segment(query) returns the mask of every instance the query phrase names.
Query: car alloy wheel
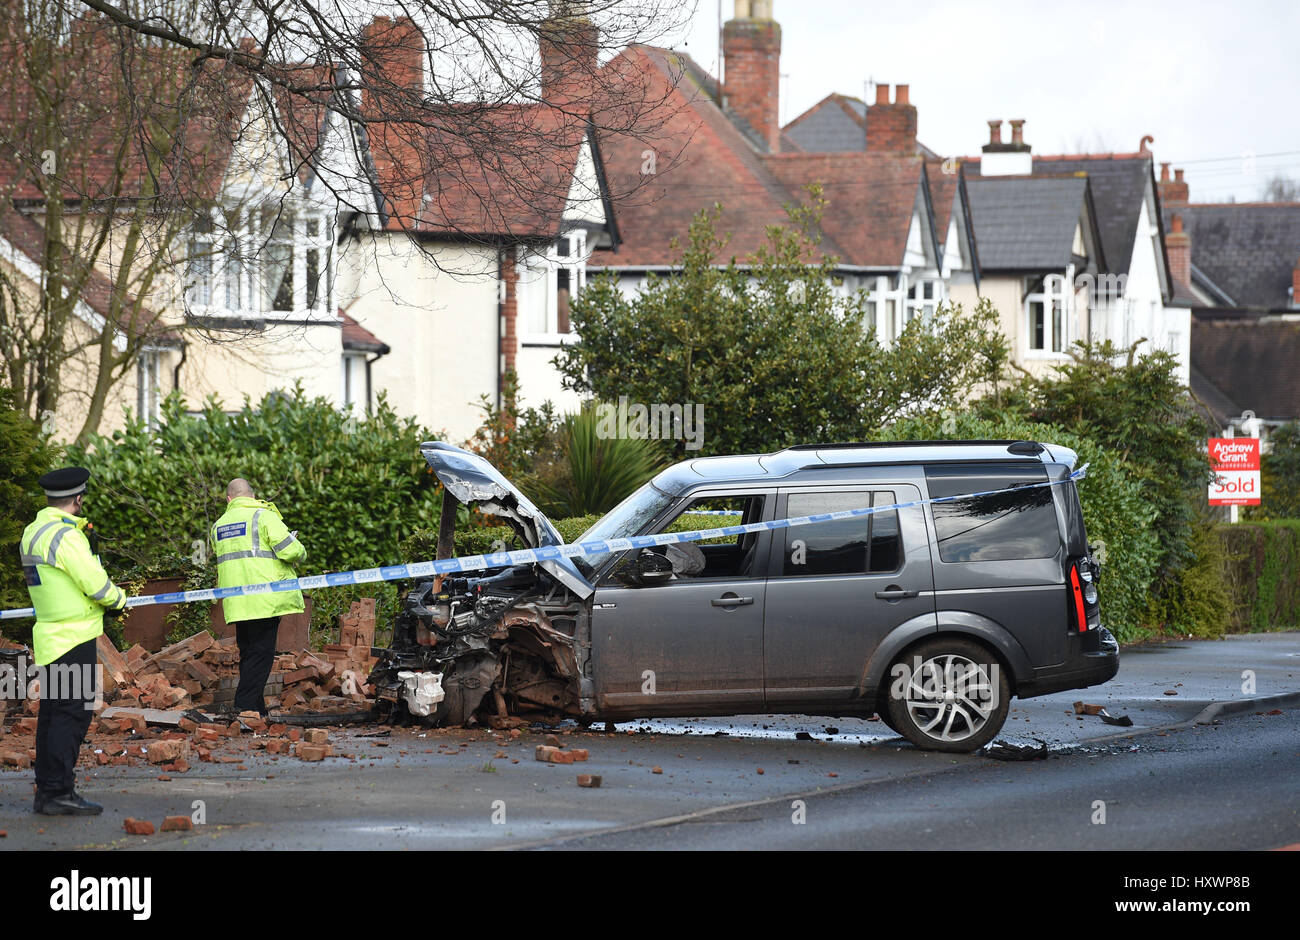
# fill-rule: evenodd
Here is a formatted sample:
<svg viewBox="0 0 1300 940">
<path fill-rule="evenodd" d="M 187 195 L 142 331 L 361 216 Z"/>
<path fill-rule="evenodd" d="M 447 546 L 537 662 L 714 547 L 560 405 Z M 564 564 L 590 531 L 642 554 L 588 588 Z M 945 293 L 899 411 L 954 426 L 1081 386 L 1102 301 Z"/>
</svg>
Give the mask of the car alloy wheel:
<svg viewBox="0 0 1300 940">
<path fill-rule="evenodd" d="M 921 748 L 953 752 L 969 752 L 983 746 L 1001 730 L 1009 707 L 1009 688 L 999 662 L 972 640 L 932 640 L 901 656 L 891 668 L 888 708 L 891 720 L 901 734 Z"/>
</svg>

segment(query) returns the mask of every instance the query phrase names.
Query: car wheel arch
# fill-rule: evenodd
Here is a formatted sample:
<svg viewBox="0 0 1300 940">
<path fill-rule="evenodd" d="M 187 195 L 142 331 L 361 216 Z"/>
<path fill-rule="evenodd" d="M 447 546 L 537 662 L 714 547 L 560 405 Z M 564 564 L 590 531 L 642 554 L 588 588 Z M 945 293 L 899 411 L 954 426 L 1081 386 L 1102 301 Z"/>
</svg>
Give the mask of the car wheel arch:
<svg viewBox="0 0 1300 940">
<path fill-rule="evenodd" d="M 949 636 L 973 640 L 988 648 L 998 659 L 1006 673 L 1012 696 L 1016 695 L 1021 680 L 1033 676 L 1033 666 L 1022 645 L 1011 633 L 989 618 L 966 611 L 941 611 L 936 615 L 926 615 L 900 625 L 883 639 L 868 661 L 858 688 L 858 695 L 871 697 L 878 702 L 888 693 L 889 667 L 909 649 L 927 640 Z M 922 620 L 929 620 L 928 626 L 921 625 Z"/>
</svg>

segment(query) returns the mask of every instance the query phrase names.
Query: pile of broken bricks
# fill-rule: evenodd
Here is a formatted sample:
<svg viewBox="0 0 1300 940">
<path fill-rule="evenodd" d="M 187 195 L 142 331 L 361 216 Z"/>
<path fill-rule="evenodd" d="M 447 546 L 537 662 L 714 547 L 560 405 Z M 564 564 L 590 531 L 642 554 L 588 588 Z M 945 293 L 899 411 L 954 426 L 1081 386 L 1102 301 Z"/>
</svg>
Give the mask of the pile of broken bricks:
<svg viewBox="0 0 1300 940">
<path fill-rule="evenodd" d="M 219 641 L 202 631 L 153 655 L 137 644 L 122 654 L 105 635 L 97 640 L 99 659 L 103 666 L 104 700 L 114 705 L 168 710 L 233 704 L 239 676 L 239 651 L 234 637 Z M 371 597 L 353 603 L 348 613 L 340 617 L 340 644 L 329 644 L 320 655 L 307 650 L 277 655 L 264 694 L 268 708 L 297 713 L 339 713 L 370 706 L 374 689 L 365 682 L 376 661 L 372 654 L 375 625 L 375 601 Z"/>
<path fill-rule="evenodd" d="M 327 730 L 320 728 L 299 728 L 261 718 L 256 712 L 246 712 L 230 723 L 199 720 L 206 717 L 198 712 L 183 713 L 133 712 L 115 709 L 112 717 L 99 716 L 92 720 L 79 763 L 80 767 L 156 765 L 163 774 L 188 772 L 192 762 L 235 763 L 243 770 L 248 750 L 262 750 L 273 757 L 287 756 L 314 763 L 336 755 Z M 35 714 L 27 714 L 11 723 L 0 743 L 0 765 L 29 770 L 35 758 L 35 736 L 37 721 Z M 23 711 L 36 711 L 37 702 L 29 700 Z"/>
</svg>

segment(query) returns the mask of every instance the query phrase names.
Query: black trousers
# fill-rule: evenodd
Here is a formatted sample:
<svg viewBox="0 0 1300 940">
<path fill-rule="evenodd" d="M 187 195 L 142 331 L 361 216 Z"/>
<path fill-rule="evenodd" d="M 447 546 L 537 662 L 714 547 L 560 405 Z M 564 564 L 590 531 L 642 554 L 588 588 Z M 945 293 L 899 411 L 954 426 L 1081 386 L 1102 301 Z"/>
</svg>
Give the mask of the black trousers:
<svg viewBox="0 0 1300 940">
<path fill-rule="evenodd" d="M 45 668 L 41 679 L 40 700 L 36 738 L 35 778 L 38 794 L 45 796 L 57 796 L 73 792 L 75 785 L 75 766 L 84 737 L 93 717 L 93 706 L 98 690 L 97 653 L 95 640 L 91 640 L 74 647 Z"/>
<path fill-rule="evenodd" d="M 263 715 L 268 713 L 263 694 L 273 666 L 280 616 L 234 623 L 240 656 L 240 674 L 235 699 L 236 711 L 256 711 Z"/>
</svg>

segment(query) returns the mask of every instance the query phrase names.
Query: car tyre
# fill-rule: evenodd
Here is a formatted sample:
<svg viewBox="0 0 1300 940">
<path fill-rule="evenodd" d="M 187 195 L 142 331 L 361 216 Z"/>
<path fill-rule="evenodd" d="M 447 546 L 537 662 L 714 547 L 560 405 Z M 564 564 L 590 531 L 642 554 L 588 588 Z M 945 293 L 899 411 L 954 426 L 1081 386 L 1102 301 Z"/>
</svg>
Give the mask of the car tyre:
<svg viewBox="0 0 1300 940">
<path fill-rule="evenodd" d="M 987 648 L 972 640 L 954 637 L 929 640 L 908 650 L 891 664 L 887 696 L 888 725 L 921 749 L 963 753 L 975 751 L 991 741 L 1001 730 L 1009 711 L 1010 689 L 1005 672 L 997 658 Z"/>
</svg>

